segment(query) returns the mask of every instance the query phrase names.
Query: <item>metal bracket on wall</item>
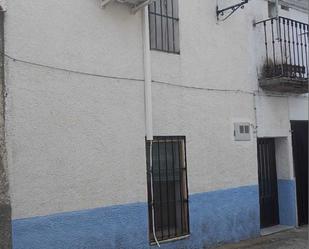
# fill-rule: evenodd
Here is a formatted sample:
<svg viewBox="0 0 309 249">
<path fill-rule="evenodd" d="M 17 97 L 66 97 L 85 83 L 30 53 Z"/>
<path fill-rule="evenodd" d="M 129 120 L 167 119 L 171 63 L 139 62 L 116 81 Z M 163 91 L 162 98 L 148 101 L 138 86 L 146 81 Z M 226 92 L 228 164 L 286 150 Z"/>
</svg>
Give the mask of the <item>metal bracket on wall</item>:
<svg viewBox="0 0 309 249">
<path fill-rule="evenodd" d="M 242 0 L 240 3 L 236 4 L 233 5 L 222 9 L 219 9 L 218 4 L 216 7 L 217 20 L 220 21 L 225 21 L 227 19 L 240 8 L 243 9 L 245 4 L 247 4 L 249 0 Z M 220 16 L 225 17 L 222 19 L 220 19 Z M 228 12 L 228 14 L 225 13 Z"/>
</svg>

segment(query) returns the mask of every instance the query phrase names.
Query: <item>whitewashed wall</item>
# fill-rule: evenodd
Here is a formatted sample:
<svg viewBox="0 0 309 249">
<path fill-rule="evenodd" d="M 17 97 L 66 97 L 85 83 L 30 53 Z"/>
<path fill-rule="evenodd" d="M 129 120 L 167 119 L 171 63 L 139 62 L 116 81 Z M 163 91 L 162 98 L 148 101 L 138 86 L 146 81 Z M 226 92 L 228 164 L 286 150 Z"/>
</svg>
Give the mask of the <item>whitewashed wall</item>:
<svg viewBox="0 0 309 249">
<path fill-rule="evenodd" d="M 116 80 L 64 72 L 24 64 L 9 60 L 7 66 L 7 137 L 13 214 L 14 218 L 38 215 L 70 210 L 77 210 L 115 204 L 146 201 L 145 155 L 144 146 L 144 127 L 143 82 L 131 80 Z M 120 5 L 113 5 L 104 10 L 100 8 L 99 1 L 36 1 L 26 2 L 14 0 L 9 2 L 6 18 L 6 52 L 14 57 L 48 65 L 91 73 L 141 79 L 143 78 L 141 22 L 141 15 L 131 15 L 126 8 Z"/>
<path fill-rule="evenodd" d="M 114 3 L 103 10 L 99 8 L 100 0 L 53 0 L 47 1 L 33 0 L 29 1 L 9 0 L 6 18 L 6 53 L 20 59 L 73 70 L 96 74 L 131 78 L 131 80 L 106 78 L 60 71 L 7 60 L 7 140 L 11 193 L 14 218 L 18 218 L 119 204 L 146 201 L 146 177 L 144 127 L 143 56 L 142 51 L 141 14 L 131 15 L 126 7 Z M 190 193 L 257 184 L 256 139 L 254 133 L 250 142 L 233 142 L 233 122 L 241 120 L 255 124 L 255 119 L 253 91 L 257 90 L 257 73 L 258 51 L 255 46 L 256 32 L 252 25 L 253 21 L 268 17 L 266 1 L 254 1 L 225 22 L 217 23 L 215 12 L 215 1 L 210 0 L 180 1 L 180 56 L 152 51 L 152 71 L 154 80 L 173 84 L 177 86 L 153 82 L 154 135 L 185 135 L 187 139 L 188 175 Z M 271 113 L 274 105 L 281 109 L 283 129 L 287 130 L 288 115 L 277 99 L 262 100 L 260 115 L 264 112 Z M 270 128 L 277 133 L 277 120 L 270 119 L 261 124 L 261 131 Z M 284 102 L 287 111 L 290 104 Z M 225 92 L 213 89 L 230 90 Z"/>
<path fill-rule="evenodd" d="M 293 153 L 291 143 L 292 143 L 291 139 L 291 135 L 286 137 L 279 137 L 275 138 L 276 158 L 277 179 L 284 179 L 286 180 L 295 179 L 293 165 Z"/>
<path fill-rule="evenodd" d="M 290 130 L 289 109 L 288 101 L 287 97 L 277 96 L 266 96 L 260 95 L 256 97 L 257 105 L 257 114 L 258 136 L 261 137 L 285 137 L 290 134 Z"/>
<path fill-rule="evenodd" d="M 289 102 L 289 110 L 290 120 L 308 120 L 308 95 L 304 95 L 297 97 L 290 97 L 288 98 Z"/>
</svg>

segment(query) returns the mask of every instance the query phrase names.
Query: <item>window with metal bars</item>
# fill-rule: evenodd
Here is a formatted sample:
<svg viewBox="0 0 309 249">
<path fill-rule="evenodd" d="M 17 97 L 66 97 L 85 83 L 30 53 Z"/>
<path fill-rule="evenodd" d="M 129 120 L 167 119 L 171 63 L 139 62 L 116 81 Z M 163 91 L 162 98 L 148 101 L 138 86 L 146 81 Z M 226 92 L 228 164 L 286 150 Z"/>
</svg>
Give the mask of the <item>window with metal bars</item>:
<svg viewBox="0 0 309 249">
<path fill-rule="evenodd" d="M 148 193 L 149 227 L 149 238 L 151 244 L 155 242 L 154 231 L 158 241 L 166 241 L 183 238 L 189 235 L 189 217 L 188 194 L 186 156 L 185 137 L 166 136 L 164 137 L 155 137 L 152 142 L 146 140 L 147 170 Z"/>
<path fill-rule="evenodd" d="M 152 50 L 155 50 L 178 54 L 180 53 L 179 40 L 179 31 L 178 4 L 178 0 L 154 0 L 149 6 L 149 16 L 150 38 L 150 46 Z"/>
</svg>

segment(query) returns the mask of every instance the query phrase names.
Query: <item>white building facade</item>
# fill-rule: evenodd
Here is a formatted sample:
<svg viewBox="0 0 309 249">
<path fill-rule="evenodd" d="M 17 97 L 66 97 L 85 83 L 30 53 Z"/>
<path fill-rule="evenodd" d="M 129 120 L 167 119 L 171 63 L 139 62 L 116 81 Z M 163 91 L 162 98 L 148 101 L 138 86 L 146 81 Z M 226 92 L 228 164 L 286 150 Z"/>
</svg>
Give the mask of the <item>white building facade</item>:
<svg viewBox="0 0 309 249">
<path fill-rule="evenodd" d="M 147 142 L 145 96 L 145 59 L 144 8 L 132 14 L 127 4 L 112 2 L 101 8 L 100 0 L 32 1 L 11 0 L 6 3 L 4 16 L 5 66 L 5 131 L 9 193 L 12 212 L 12 236 L 14 249 L 128 248 L 141 249 L 154 247 L 157 239 L 162 248 L 197 248 L 260 236 L 261 228 L 278 224 L 290 226 L 301 226 L 299 203 L 295 165 L 295 144 L 298 140 L 293 138 L 291 125 L 308 124 L 308 52 L 308 35 L 300 33 L 308 28 L 308 1 L 281 1 L 278 9 L 282 22 L 278 29 L 276 22 L 279 18 L 270 20 L 272 3 L 262 0 L 251 1 L 224 21 L 222 16 L 216 17 L 216 5 L 221 9 L 242 1 L 170 1 L 161 7 L 170 8 L 173 2 L 172 11 L 149 8 L 150 14 L 159 10 L 158 19 L 150 19 L 151 102 L 153 142 Z M 277 199 L 272 203 L 261 204 L 264 183 L 270 175 L 262 175 L 265 168 L 275 170 L 275 189 L 269 190 Z M 299 23 L 299 32 L 288 43 L 288 27 L 283 26 L 283 20 L 290 20 L 290 24 Z M 292 60 L 292 53 L 287 56 L 288 46 L 292 47 L 294 38 L 299 38 L 296 62 Z M 274 75 L 265 75 L 265 60 L 271 65 Z M 270 59 L 265 57 L 265 33 L 269 34 L 268 51 Z M 259 21 L 265 21 L 265 27 L 273 20 L 274 40 L 270 29 L 263 30 L 264 24 Z M 169 39 L 173 36 L 173 42 L 162 45 L 154 44 Z M 270 209 L 277 208 L 277 214 L 264 211 L 265 205 Z M 265 143 L 275 150 L 263 150 Z M 273 152 L 276 161 L 267 161 Z M 277 69 L 281 72 L 288 71 L 286 75 L 277 75 Z M 154 20 L 162 24 L 160 37 L 158 25 Z M 162 28 L 167 18 L 167 28 Z M 282 51 L 285 57 L 278 57 Z"/>
</svg>

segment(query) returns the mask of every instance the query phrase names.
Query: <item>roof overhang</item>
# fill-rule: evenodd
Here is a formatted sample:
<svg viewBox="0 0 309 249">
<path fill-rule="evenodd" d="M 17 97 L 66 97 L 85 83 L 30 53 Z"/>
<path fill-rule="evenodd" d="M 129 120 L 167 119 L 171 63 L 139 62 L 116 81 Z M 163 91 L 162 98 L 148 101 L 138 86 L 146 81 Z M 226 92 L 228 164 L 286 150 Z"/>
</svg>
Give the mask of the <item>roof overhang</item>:
<svg viewBox="0 0 309 249">
<path fill-rule="evenodd" d="M 110 3 L 115 2 L 123 3 L 129 5 L 131 9 L 132 13 L 134 13 L 134 14 L 142 8 L 150 4 L 153 0 L 101 0 L 101 5 L 103 8 Z"/>
</svg>

